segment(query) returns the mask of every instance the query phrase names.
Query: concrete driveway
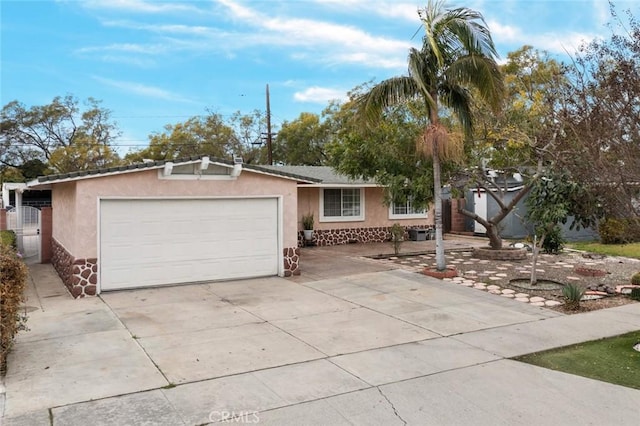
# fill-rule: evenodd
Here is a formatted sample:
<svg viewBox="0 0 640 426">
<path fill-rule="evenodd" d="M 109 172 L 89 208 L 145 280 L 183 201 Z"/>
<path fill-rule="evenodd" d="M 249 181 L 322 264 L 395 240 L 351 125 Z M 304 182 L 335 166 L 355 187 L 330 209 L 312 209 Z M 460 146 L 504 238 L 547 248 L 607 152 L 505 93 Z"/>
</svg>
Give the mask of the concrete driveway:
<svg viewBox="0 0 640 426">
<path fill-rule="evenodd" d="M 233 418 L 234 422 L 282 425 L 399 424 L 637 424 L 639 391 L 510 361 L 508 357 L 640 329 L 640 303 L 571 317 L 402 270 L 382 270 L 374 263 L 342 256 L 340 262 L 354 263 L 335 278 L 317 263 L 318 275 L 289 279 L 273 278 L 107 293 L 98 298 L 71 300 L 48 264 L 30 268 L 34 284 L 29 294 L 31 332 L 20 334 L 9 360 L 3 425 L 202 424 Z"/>
</svg>

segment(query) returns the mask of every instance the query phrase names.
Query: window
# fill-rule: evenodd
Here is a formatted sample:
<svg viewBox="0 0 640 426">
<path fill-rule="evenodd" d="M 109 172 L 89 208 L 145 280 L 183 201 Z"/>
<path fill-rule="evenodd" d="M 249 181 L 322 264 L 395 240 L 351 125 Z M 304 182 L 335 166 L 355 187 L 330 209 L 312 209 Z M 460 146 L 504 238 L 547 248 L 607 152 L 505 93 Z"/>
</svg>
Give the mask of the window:
<svg viewBox="0 0 640 426">
<path fill-rule="evenodd" d="M 353 221 L 364 220 L 364 196 L 362 188 L 321 188 L 320 191 L 320 221 Z"/>
<path fill-rule="evenodd" d="M 417 208 L 412 205 L 412 203 L 410 196 L 404 203 L 398 203 L 394 202 L 390 205 L 389 210 L 389 219 L 412 219 L 427 218 L 427 213 L 425 208 Z"/>
<path fill-rule="evenodd" d="M 202 170 L 199 163 L 194 163 L 190 164 L 184 164 L 176 165 L 172 168 L 170 176 L 163 173 L 163 169 L 158 169 L 158 177 L 162 180 L 233 180 L 236 178 L 231 175 L 232 168 L 228 166 L 216 164 L 210 164 L 206 169 Z"/>
</svg>

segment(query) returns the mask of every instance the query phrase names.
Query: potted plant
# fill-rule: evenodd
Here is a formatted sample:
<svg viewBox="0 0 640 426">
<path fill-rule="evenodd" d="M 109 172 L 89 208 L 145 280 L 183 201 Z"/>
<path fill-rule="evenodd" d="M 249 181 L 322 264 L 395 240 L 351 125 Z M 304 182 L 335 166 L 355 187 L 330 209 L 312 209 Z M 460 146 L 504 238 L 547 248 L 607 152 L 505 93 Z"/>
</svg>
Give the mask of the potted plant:
<svg viewBox="0 0 640 426">
<path fill-rule="evenodd" d="M 303 215 L 302 219 L 303 231 L 305 240 L 310 241 L 313 239 L 314 217 L 313 213 L 308 213 L 310 214 Z"/>
</svg>

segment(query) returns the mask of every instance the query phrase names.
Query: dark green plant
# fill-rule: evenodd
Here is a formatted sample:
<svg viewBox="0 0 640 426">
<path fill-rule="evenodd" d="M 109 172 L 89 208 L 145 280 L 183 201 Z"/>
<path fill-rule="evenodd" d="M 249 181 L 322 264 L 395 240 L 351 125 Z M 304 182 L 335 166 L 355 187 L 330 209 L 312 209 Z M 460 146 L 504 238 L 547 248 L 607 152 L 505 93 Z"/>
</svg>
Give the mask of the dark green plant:
<svg viewBox="0 0 640 426">
<path fill-rule="evenodd" d="M 634 288 L 631 290 L 630 297 L 634 300 L 640 301 L 640 288 Z"/>
<path fill-rule="evenodd" d="M 4 245 L 6 245 L 14 249 L 15 251 L 17 248 L 17 241 L 15 233 L 13 230 L 3 230 L 1 231 L 0 232 L 0 243 Z"/>
<path fill-rule="evenodd" d="M 583 287 L 575 283 L 569 283 L 564 286 L 562 290 L 563 295 L 567 309 L 572 310 L 578 310 L 580 306 L 580 302 L 585 293 L 586 289 Z"/>
<path fill-rule="evenodd" d="M 563 236 L 561 226 L 555 226 L 554 228 L 547 232 L 546 236 L 541 247 L 544 253 L 551 254 L 559 254 L 563 249 L 566 242 Z"/>
<path fill-rule="evenodd" d="M 303 215 L 302 220 L 303 229 L 306 230 L 313 230 L 314 228 L 314 217 L 313 213 L 308 213 L 310 214 Z"/>
<path fill-rule="evenodd" d="M 638 272 L 633 275 L 631 279 L 631 284 L 634 285 L 640 285 L 640 272 Z"/>
<path fill-rule="evenodd" d="M 604 244 L 622 244 L 627 242 L 626 231 L 627 226 L 624 221 L 611 218 L 607 219 L 598 225 L 598 232 L 600 236 L 601 242 Z"/>
<path fill-rule="evenodd" d="M 401 243 L 403 243 L 405 230 L 403 226 L 398 223 L 394 223 L 390 230 L 392 243 L 393 241 L 394 253 L 399 255 Z"/>
</svg>

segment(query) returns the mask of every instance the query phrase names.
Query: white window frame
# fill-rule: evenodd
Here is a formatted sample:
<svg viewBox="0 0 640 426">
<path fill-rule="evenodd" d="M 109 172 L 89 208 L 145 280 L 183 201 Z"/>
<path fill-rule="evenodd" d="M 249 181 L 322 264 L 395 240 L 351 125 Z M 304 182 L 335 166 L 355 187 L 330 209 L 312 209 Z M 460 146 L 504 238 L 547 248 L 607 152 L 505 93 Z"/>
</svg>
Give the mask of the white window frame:
<svg viewBox="0 0 640 426">
<path fill-rule="evenodd" d="M 428 211 L 426 207 L 424 208 L 423 212 L 419 213 L 398 214 L 394 213 L 394 207 L 397 203 L 393 202 L 389 206 L 389 219 L 401 220 L 402 219 L 426 219 L 428 216 Z M 409 197 L 406 201 L 407 206 L 408 208 L 411 202 L 410 198 Z"/>
<path fill-rule="evenodd" d="M 365 191 L 363 187 L 323 187 L 319 189 L 319 209 L 320 211 L 319 222 L 346 222 L 365 221 Z M 324 189 L 356 190 L 360 190 L 360 216 L 324 216 Z"/>
</svg>

